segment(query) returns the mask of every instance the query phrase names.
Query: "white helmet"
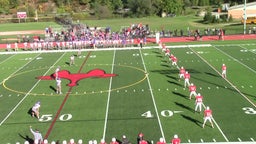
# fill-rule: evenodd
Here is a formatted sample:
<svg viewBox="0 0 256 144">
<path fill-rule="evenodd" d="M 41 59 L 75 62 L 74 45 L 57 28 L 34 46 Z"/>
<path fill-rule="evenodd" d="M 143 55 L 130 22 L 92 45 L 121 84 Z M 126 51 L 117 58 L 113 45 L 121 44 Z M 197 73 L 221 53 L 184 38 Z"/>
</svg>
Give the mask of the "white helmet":
<svg viewBox="0 0 256 144">
<path fill-rule="evenodd" d="M 202 94 L 198 93 L 199 96 Z"/>
<path fill-rule="evenodd" d="M 48 140 L 46 138 L 43 142 L 44 144 L 48 144 Z"/>
<path fill-rule="evenodd" d="M 82 144 L 83 143 L 82 139 L 79 139 L 78 142 L 78 144 Z"/>
<path fill-rule="evenodd" d="M 208 111 L 210 109 L 208 105 L 206 108 Z"/>
<path fill-rule="evenodd" d="M 54 141 L 52 141 L 51 144 L 56 144 L 56 142 Z"/>
<path fill-rule="evenodd" d="M 67 141 L 65 140 L 63 140 L 62 144 L 67 144 Z"/>
<path fill-rule="evenodd" d="M 178 135 L 176 134 L 175 133 L 174 138 L 178 138 Z"/>
<path fill-rule="evenodd" d="M 116 142 L 116 138 L 114 136 L 112 139 L 112 142 Z"/>
<path fill-rule="evenodd" d="M 70 143 L 73 144 L 74 143 L 74 139 L 70 139 Z"/>
<path fill-rule="evenodd" d="M 105 143 L 105 140 L 103 139 L 101 139 L 101 143 Z"/>
<path fill-rule="evenodd" d="M 97 144 L 97 140 L 93 140 L 93 144 Z"/>
<path fill-rule="evenodd" d="M 29 144 L 29 141 L 25 141 L 24 144 Z"/>
<path fill-rule="evenodd" d="M 164 142 L 164 139 L 162 137 L 158 140 L 161 142 Z"/>
</svg>

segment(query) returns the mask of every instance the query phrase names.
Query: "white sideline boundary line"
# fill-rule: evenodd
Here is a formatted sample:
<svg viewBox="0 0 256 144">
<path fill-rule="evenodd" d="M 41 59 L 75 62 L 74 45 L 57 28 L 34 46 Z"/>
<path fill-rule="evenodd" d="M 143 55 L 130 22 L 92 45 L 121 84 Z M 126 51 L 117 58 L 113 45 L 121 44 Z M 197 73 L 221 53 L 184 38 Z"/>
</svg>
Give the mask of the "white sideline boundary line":
<svg viewBox="0 0 256 144">
<path fill-rule="evenodd" d="M 202 57 L 196 52 L 194 50 L 189 47 L 188 48 L 193 52 L 201 59 L 214 70 L 220 75 L 222 75 L 211 65 Z M 229 141 L 226 136 L 217 123 L 213 117 L 212 119 L 213 121 L 222 135 L 227 142 L 229 142 Z M 203 105 L 204 107 L 205 109 L 205 105 Z"/>
<path fill-rule="evenodd" d="M 104 125 L 103 137 L 101 137 L 105 140 L 106 131 L 107 127 L 108 116 L 109 106 L 111 93 L 112 83 L 112 77 L 110 77 L 109 85 L 108 96 L 106 108 L 105 120 Z M 114 53 L 112 62 L 112 66 L 111 73 L 114 73 L 114 65 L 116 52 L 114 49 Z"/>
<path fill-rule="evenodd" d="M 21 51 L 13 52 L 15 51 L 7 52 L 0 52 L 0 55 L 11 54 L 23 54 L 40 53 L 50 53 L 67 52 L 76 52 L 80 50 L 76 49 L 66 49 L 64 50 L 48 50 L 32 51 Z M 88 49 L 81 49 L 81 51 L 103 51 L 120 50 L 130 50 L 141 49 L 140 47 L 126 47 L 122 48 L 104 48 Z M 180 45 L 166 46 L 166 48 L 180 48 L 197 47 L 209 47 L 213 45 L 209 44 L 199 44 L 197 45 Z M 142 48 L 143 49 L 151 49 L 155 48 L 158 49 L 161 47 L 157 46 L 146 46 Z"/>
<path fill-rule="evenodd" d="M 166 141 L 162 126 L 158 112 L 158 111 L 154 97 L 154 96 L 151 85 L 148 75 L 149 74 L 146 74 L 147 80 L 147 81 L 151 95 L 151 96 L 155 110 L 158 122 L 162 136 L 162 137 L 164 140 L 165 141 Z M 140 54 L 144 69 L 146 73 L 148 73 L 147 68 L 146 68 L 142 52 L 141 53 L 141 49 L 139 49 Z"/>
<path fill-rule="evenodd" d="M 180 143 L 183 144 L 256 144 L 256 142 L 245 141 L 243 142 L 210 142 L 196 143 Z M 169 142 L 168 144 L 170 144 Z"/>
<path fill-rule="evenodd" d="M 0 125 L 1 127 L 2 125 L 11 115 L 18 107 L 27 97 L 32 90 L 36 87 L 41 80 L 38 80 L 36 83 L 27 93 L 18 103 L 17 105 L 16 103 L 16 105 L 8 114 L 1 122 Z M 54 66 L 65 54 L 65 53 L 60 57 L 59 58 L 53 65 Z M 45 73 L 43 76 L 44 76 L 49 72 L 52 67 L 52 65 Z M 38 55 L 33 59 L 34 60 Z M 25 66 L 21 67 L 20 69 L 24 67 Z"/>
</svg>

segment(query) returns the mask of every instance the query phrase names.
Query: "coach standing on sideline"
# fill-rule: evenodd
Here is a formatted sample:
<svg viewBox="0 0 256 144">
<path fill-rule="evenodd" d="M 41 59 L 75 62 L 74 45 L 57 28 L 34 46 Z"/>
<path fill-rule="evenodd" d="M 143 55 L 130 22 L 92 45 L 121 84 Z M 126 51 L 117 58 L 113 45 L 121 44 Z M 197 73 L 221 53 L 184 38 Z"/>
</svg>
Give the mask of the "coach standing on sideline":
<svg viewBox="0 0 256 144">
<path fill-rule="evenodd" d="M 34 144 L 41 144 L 39 143 L 43 142 L 42 134 L 37 130 L 33 131 L 32 126 L 30 126 L 30 130 L 34 137 Z"/>
</svg>

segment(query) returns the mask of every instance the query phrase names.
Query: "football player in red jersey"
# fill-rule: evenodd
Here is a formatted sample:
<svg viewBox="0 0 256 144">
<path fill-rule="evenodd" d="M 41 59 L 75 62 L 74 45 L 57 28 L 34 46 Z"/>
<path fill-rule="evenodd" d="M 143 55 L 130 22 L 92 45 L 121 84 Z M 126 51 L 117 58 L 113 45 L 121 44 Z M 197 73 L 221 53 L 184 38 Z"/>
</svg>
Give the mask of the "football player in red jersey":
<svg viewBox="0 0 256 144">
<path fill-rule="evenodd" d="M 208 107 L 210 106 L 207 106 L 205 111 L 204 112 L 204 122 L 202 127 L 204 128 L 205 125 L 208 120 L 211 124 L 212 128 L 214 128 L 212 120 L 212 110 Z"/>
<path fill-rule="evenodd" d="M 194 96 L 198 95 L 196 93 L 196 84 L 195 86 L 192 82 L 191 85 L 189 87 L 190 95 L 189 99 L 193 98 L 192 97 L 192 94 Z"/>
<path fill-rule="evenodd" d="M 166 143 L 163 138 L 160 138 L 158 142 L 155 144 L 166 144 Z"/>
<path fill-rule="evenodd" d="M 177 134 L 175 134 L 174 137 L 171 142 L 173 144 L 180 144 L 181 141 Z"/>
<path fill-rule="evenodd" d="M 195 98 L 196 98 L 195 103 L 196 107 L 195 105 L 195 113 L 199 107 L 199 112 L 201 113 L 203 101 L 203 96 L 199 93 L 198 93 Z"/>
<path fill-rule="evenodd" d="M 185 79 L 184 83 L 184 87 L 188 86 L 186 85 L 190 86 L 190 80 L 189 82 L 190 78 L 190 75 L 187 70 L 186 73 L 184 75 L 184 79 Z"/>
<path fill-rule="evenodd" d="M 227 68 L 225 64 L 223 64 L 222 67 L 222 77 L 225 78 L 226 78 L 226 70 Z"/>
</svg>

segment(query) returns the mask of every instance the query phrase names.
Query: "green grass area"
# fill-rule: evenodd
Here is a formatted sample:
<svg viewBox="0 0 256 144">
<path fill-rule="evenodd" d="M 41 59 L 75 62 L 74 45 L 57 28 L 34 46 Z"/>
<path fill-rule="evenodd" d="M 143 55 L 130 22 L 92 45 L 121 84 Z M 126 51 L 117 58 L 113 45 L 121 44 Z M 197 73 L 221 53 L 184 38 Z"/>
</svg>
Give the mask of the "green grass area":
<svg viewBox="0 0 256 144">
<path fill-rule="evenodd" d="M 49 141 L 66 140 L 73 138 L 77 140 L 81 138 L 86 143 L 90 140 L 96 139 L 99 143 L 101 138 L 105 138 L 108 143 L 113 136 L 120 140 L 122 135 L 126 135 L 132 143 L 136 143 L 137 134 L 142 131 L 146 140 L 156 142 L 163 136 L 169 143 L 174 134 L 178 134 L 183 143 L 222 142 L 252 141 L 256 139 L 255 132 L 256 99 L 255 92 L 256 71 L 255 60 L 256 50 L 254 41 L 225 41 L 221 43 L 214 43 L 209 47 L 199 47 L 171 48 L 171 53 L 178 57 L 178 66 L 184 66 L 191 75 L 191 80 L 197 87 L 197 91 L 204 95 L 204 105 L 209 106 L 213 111 L 214 124 L 215 128 L 211 128 L 209 123 L 202 129 L 203 113 L 194 112 L 194 98 L 189 101 L 189 91 L 184 86 L 184 80 L 178 81 L 179 70 L 170 63 L 168 58 L 158 48 L 141 49 L 97 51 L 83 51 L 81 57 L 75 57 L 75 65 L 69 66 L 69 57 L 78 52 L 34 53 L 0 55 L 0 63 L 2 71 L 0 93 L 0 129 L 1 143 L 8 143 L 13 144 L 18 141 L 22 142 L 33 137 L 29 130 L 29 126 L 39 129 L 43 135 L 47 137 Z M 53 74 L 58 65 L 63 70 L 67 70 L 72 74 L 84 74 L 96 69 L 101 69 L 108 73 L 118 74 L 116 76 L 103 78 L 96 75 L 78 81 L 77 86 L 71 87 L 67 86 L 71 81 L 62 78 L 62 95 L 56 94 L 56 80 L 40 80 L 36 77 Z M 40 120 L 31 117 L 28 112 L 36 101 L 41 101 Z M 227 66 L 227 80 L 221 77 L 221 66 L 224 62 Z"/>
</svg>

